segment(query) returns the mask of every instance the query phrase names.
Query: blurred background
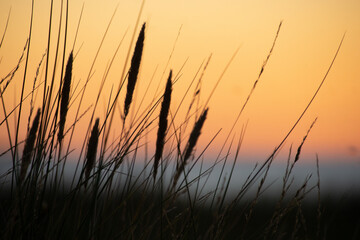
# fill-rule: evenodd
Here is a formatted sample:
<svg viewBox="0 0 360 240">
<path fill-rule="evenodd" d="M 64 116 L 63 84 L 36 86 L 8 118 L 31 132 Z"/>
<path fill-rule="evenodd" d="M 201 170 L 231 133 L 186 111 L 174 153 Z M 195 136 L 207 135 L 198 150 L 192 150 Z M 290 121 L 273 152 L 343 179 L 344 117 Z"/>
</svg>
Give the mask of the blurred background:
<svg viewBox="0 0 360 240">
<path fill-rule="evenodd" d="M 297 2 L 281 0 L 269 1 L 264 0 L 250 1 L 224 0 L 172 1 L 158 0 L 146 1 L 142 9 L 142 2 L 129 0 L 83 1 L 69 1 L 69 18 L 66 59 L 73 46 L 76 57 L 74 62 L 72 91 L 78 93 L 89 75 L 91 76 L 81 110 L 83 112 L 94 103 L 103 76 L 120 43 L 119 49 L 104 86 L 96 116 L 103 120 L 109 97 L 113 98 L 121 78 L 126 59 L 133 33 L 138 34 L 142 23 L 146 22 L 145 46 L 139 81 L 136 88 L 136 100 L 130 110 L 133 115 L 151 80 L 150 87 L 144 99 L 145 103 L 162 93 L 169 70 L 172 69 L 179 79 L 174 86 L 171 111 L 175 112 L 198 70 L 202 68 L 211 54 L 211 59 L 202 79 L 199 105 L 203 105 L 235 52 L 239 50 L 221 80 L 209 103 L 209 114 L 198 143 L 198 153 L 203 150 L 213 136 L 221 129 L 220 133 L 204 154 L 205 163 L 211 163 L 216 158 L 227 136 L 257 77 L 273 43 L 280 21 L 282 25 L 274 50 L 251 98 L 235 127 L 232 135 L 237 143 L 242 128 L 246 125 L 246 131 L 239 155 L 238 166 L 249 165 L 264 161 L 287 134 L 310 100 L 324 76 L 344 34 L 345 38 L 338 56 L 322 88 L 310 108 L 285 143 L 275 162 L 282 169 L 286 162 L 290 146 L 293 145 L 293 156 L 314 119 L 318 118 L 302 149 L 299 165 L 299 181 L 303 181 L 306 175 L 316 171 L 315 158 L 319 156 L 322 184 L 331 191 L 332 187 L 342 192 L 360 189 L 360 108 L 360 70 L 360 2 L 356 0 L 342 1 L 338 0 L 302 1 Z M 2 78 L 17 65 L 29 33 L 31 8 L 31 1 L 19 0 L 0 0 L 0 34 L 4 32 L 9 15 L 6 33 L 0 52 L 0 77 Z M 50 16 L 50 1 L 35 1 L 33 25 L 28 70 L 24 95 L 31 91 L 38 66 L 47 48 Z M 5 106 L 8 112 L 19 103 L 24 66 L 22 62 L 17 74 L 4 94 Z M 50 70 L 54 63 L 61 8 L 61 1 L 54 1 L 50 49 Z M 90 115 L 86 114 L 77 126 L 72 145 L 73 151 L 69 157 L 75 159 L 82 144 Z M 175 120 L 177 126 L 183 121 L 196 85 L 196 80 L 184 101 Z M 25 139 L 30 100 L 24 102 L 19 139 Z M 0 153 L 10 148 L 5 124 L 0 125 Z M 156 132 L 156 128 L 148 132 L 149 152 L 154 153 Z M 108 30 L 92 72 L 89 71 L 108 25 Z M 16 112 L 9 118 L 11 132 L 15 133 Z M 0 158 L 2 172 L 7 171 L 6 154 Z M 40 68 L 38 84 L 44 79 L 45 69 L 43 63 Z M 41 106 L 42 90 L 38 90 L 35 106 Z M 73 122 L 76 106 L 69 109 L 68 119 Z M 118 109 L 122 109 L 125 91 L 121 91 Z M 114 138 L 122 125 L 113 124 Z M 115 121 L 121 121 L 120 113 L 116 110 Z M 135 24 L 141 8 L 139 27 Z M 0 110 L 0 120 L 4 120 L 4 111 Z M 59 79 L 60 71 L 58 67 L 54 73 Z M 64 32 L 62 27 L 60 38 L 63 43 Z M 274 179 L 281 175 L 275 170 Z M 243 174 L 233 175 L 241 180 Z M 229 158 L 234 158 L 235 147 Z"/>
</svg>

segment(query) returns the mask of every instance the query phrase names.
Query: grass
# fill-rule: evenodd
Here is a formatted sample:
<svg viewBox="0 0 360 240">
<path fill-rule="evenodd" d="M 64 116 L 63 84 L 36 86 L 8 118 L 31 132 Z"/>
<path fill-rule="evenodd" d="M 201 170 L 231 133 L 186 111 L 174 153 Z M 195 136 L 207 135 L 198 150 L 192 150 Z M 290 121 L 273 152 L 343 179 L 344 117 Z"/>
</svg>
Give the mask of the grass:
<svg viewBox="0 0 360 240">
<path fill-rule="evenodd" d="M 1 238 L 6 239 L 306 239 L 338 239 L 339 235 L 333 234 L 331 218 L 326 215 L 337 209 L 331 201 L 320 199 L 320 185 L 319 164 L 317 159 L 317 184 L 313 186 L 309 183 L 310 176 L 299 187 L 293 188 L 292 172 L 300 158 L 301 149 L 315 123 L 313 122 L 298 148 L 294 160 L 290 147 L 286 170 L 284 174 L 281 193 L 276 201 L 264 201 L 262 197 L 268 186 L 266 182 L 273 160 L 312 103 L 324 82 L 341 47 L 342 41 L 325 76 L 307 106 L 268 159 L 256 165 L 245 181 L 239 184 L 238 191 L 230 193 L 229 188 L 240 151 L 246 128 L 242 129 L 238 143 L 234 143 L 234 128 L 258 84 L 274 49 L 282 24 L 278 27 L 273 44 L 260 70 L 259 75 L 240 110 L 214 163 L 205 168 L 203 155 L 218 133 L 214 137 L 202 151 L 195 151 L 210 109 L 209 101 L 237 52 L 233 55 L 213 88 L 204 105 L 199 104 L 203 76 L 211 57 L 199 69 L 202 73 L 195 76 L 175 112 L 171 112 L 171 100 L 179 75 L 170 71 L 162 94 L 153 96 L 153 101 L 146 103 L 141 100 L 141 108 L 135 109 L 135 95 L 146 37 L 145 22 L 137 33 L 142 6 L 133 32 L 139 34 L 133 50 L 134 36 L 127 53 L 133 52 L 129 70 L 125 65 L 117 91 L 108 93 L 108 103 L 104 116 L 95 116 L 95 110 L 113 61 L 118 52 L 118 47 L 106 70 L 94 106 L 80 114 L 82 103 L 94 66 L 112 20 L 112 16 L 95 56 L 84 86 L 75 94 L 72 68 L 78 64 L 74 50 L 76 38 L 70 50 L 67 45 L 68 4 L 65 6 L 65 20 L 60 17 L 58 33 L 64 24 L 65 38 L 60 42 L 60 33 L 56 41 L 54 61 L 61 58 L 61 73 L 59 78 L 55 73 L 59 65 L 54 65 L 52 71 L 49 64 L 53 15 L 51 8 L 47 50 L 38 66 L 45 64 L 45 75 L 40 78 L 38 70 L 34 79 L 31 93 L 25 97 L 24 92 L 31 40 L 32 20 L 24 49 L 17 65 L 1 82 L 1 97 L 3 113 L 0 126 L 5 124 L 10 146 L 9 150 L 0 155 L 4 157 L 11 153 L 12 167 L 1 177 L 2 189 L 0 199 L 0 222 L 4 227 L 0 231 Z M 68 166 L 72 165 L 67 160 L 71 152 L 74 130 L 83 116 L 91 111 L 91 116 L 71 179 L 65 177 Z M 11 110 L 6 109 L 4 94 L 15 75 L 25 55 L 25 70 L 19 103 Z M 31 94 L 30 113 L 28 117 L 27 137 L 22 141 L 18 138 L 21 122 L 22 106 Z M 120 119 L 114 118 L 119 96 L 126 81 L 127 87 Z M 209 179 L 216 168 L 220 168 L 220 174 L 213 191 L 203 192 Z M 340 228 L 347 230 L 342 236 L 359 237 L 359 225 L 358 221 L 353 229 L 345 224 Z M 122 123 L 121 132 L 111 141 L 109 137 L 114 121 Z M 181 106 L 196 78 L 198 80 L 189 106 Z M 41 104 L 35 107 L 34 93 L 42 90 L 35 84 L 38 79 L 43 86 Z M 183 121 L 178 126 L 174 120 L 180 107 L 188 109 Z M 312 191 L 318 191 L 318 200 L 316 204 L 306 202 L 306 195 Z M 158 128 L 156 144 L 146 140 L 150 131 Z M 11 132 L 9 120 L 13 115 L 17 119 L 15 133 Z M 340 213 L 345 213 L 350 207 L 359 213 L 356 203 L 351 203 Z M 155 145 L 155 155 L 148 155 L 147 149 L 150 144 Z M 343 215 L 342 223 L 360 220 Z M 67 118 L 68 111 L 75 113 L 75 120 L 71 123 Z M 225 166 L 230 163 L 232 168 L 228 176 L 225 172 Z M 195 166 L 200 166 L 199 173 L 194 173 Z M 249 194 L 249 189 L 255 189 L 255 195 Z M 235 147 L 235 157 L 229 158 Z M 38 108 L 34 118 L 31 111 Z M 0 47 L 6 34 L 6 25 Z M 23 144 L 23 154 L 18 154 Z M 73 104 L 79 98 L 77 107 Z M 145 157 L 139 157 L 144 150 Z M 56 90 L 56 80 L 60 86 Z M 139 162 L 145 163 L 139 168 Z"/>
</svg>

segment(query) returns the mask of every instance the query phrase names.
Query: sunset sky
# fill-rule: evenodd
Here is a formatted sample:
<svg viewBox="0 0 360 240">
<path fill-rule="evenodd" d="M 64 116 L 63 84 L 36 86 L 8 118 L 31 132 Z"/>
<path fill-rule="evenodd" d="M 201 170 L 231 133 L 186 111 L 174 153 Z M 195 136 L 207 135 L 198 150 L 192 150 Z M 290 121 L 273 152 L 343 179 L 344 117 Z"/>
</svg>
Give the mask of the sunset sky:
<svg viewBox="0 0 360 240">
<path fill-rule="evenodd" d="M 285 157 L 291 144 L 297 148 L 314 119 L 318 119 L 303 148 L 302 157 L 312 162 L 318 152 L 321 161 L 360 161 L 360 0 L 350 0 L 289 1 L 283 0 L 229 0 L 219 1 L 211 0 L 183 1 L 147 0 L 144 5 L 135 34 L 136 38 L 142 23 L 146 22 L 145 46 L 139 81 L 136 87 L 137 105 L 143 95 L 152 75 L 154 78 L 145 101 L 151 101 L 159 83 L 158 94 L 162 94 L 170 68 L 182 77 L 174 84 L 171 111 L 175 112 L 180 101 L 200 66 L 212 54 L 211 60 L 203 77 L 200 104 L 205 104 L 210 93 L 230 59 L 239 47 L 238 52 L 222 79 L 209 103 L 209 114 L 199 141 L 202 150 L 218 130 L 222 130 L 207 152 L 209 157 L 217 154 L 251 89 L 270 50 L 280 22 L 283 22 L 274 50 L 251 98 L 235 128 L 235 143 L 239 138 L 242 127 L 248 123 L 240 155 L 244 161 L 250 157 L 265 159 L 287 134 L 310 100 L 323 78 L 345 33 L 345 38 L 339 54 L 322 88 L 310 108 L 286 142 L 282 152 Z M 73 88 L 77 94 L 85 82 L 92 63 L 109 22 L 116 8 L 116 12 L 96 62 L 86 93 L 82 111 L 94 103 L 102 77 L 119 43 L 124 39 L 107 78 L 96 115 L 102 121 L 112 86 L 117 89 L 142 1 L 135 0 L 70 0 L 69 19 L 66 59 L 72 48 L 83 3 L 84 9 L 74 50 L 76 54 L 73 71 Z M 8 15 L 11 8 L 9 23 L 3 44 L 0 49 L 0 75 L 1 79 L 17 65 L 29 32 L 31 8 L 31 0 L 0 0 L 0 37 L 3 33 Z M 36 0 L 34 7 L 34 18 L 25 95 L 30 92 L 39 62 L 46 50 L 50 11 L 50 0 Z M 24 61 L 4 95 L 5 106 L 8 113 L 19 102 L 24 66 Z M 54 59 L 61 1 L 55 0 L 54 5 L 52 40 L 49 59 Z M 81 121 L 74 139 L 74 148 L 80 146 L 89 120 L 88 115 Z M 191 99 L 196 83 L 196 79 L 174 123 L 180 125 Z M 30 100 L 24 102 L 24 111 L 22 115 L 20 139 L 25 139 Z M 3 123 L 0 127 L 0 152 L 9 148 L 6 127 Z M 40 107 L 43 86 L 40 86 L 36 106 Z M 69 121 L 73 120 L 77 106 L 69 110 Z M 121 91 L 119 102 L 122 108 L 125 91 Z M 44 78 L 44 64 L 40 69 L 40 83 Z M 153 146 L 157 128 L 151 132 Z M 2 104 L 0 110 L 0 122 L 4 119 Z M 174 52 L 167 67 L 166 65 L 175 44 Z M 13 115 L 9 120 L 12 125 L 15 119 Z M 62 27 L 61 40 L 65 36 Z M 121 121 L 117 110 L 116 119 Z M 60 77 L 60 68 L 55 75 Z M 10 127 L 14 136 L 14 125 Z"/>
</svg>

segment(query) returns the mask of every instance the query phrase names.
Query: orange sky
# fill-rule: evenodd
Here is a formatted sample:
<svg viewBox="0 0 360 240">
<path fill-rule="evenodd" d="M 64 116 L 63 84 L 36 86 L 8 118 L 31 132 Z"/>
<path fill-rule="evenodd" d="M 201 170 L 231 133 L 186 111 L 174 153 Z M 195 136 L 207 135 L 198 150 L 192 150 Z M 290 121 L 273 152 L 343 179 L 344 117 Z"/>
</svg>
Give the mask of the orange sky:
<svg viewBox="0 0 360 240">
<path fill-rule="evenodd" d="M 171 110 L 175 110 L 201 63 L 212 53 L 212 58 L 203 79 L 200 103 L 204 104 L 213 87 L 235 50 L 240 46 L 239 52 L 225 74 L 209 104 L 210 110 L 199 144 L 203 147 L 221 127 L 222 131 L 208 152 L 209 155 L 217 153 L 247 96 L 271 47 L 279 22 L 284 21 L 273 53 L 254 93 L 235 128 L 237 142 L 243 124 L 248 123 L 242 149 L 243 156 L 267 157 L 281 141 L 306 106 L 325 74 L 331 62 L 342 36 L 346 32 L 344 43 L 329 76 L 309 110 L 288 140 L 283 151 L 284 155 L 292 142 L 297 147 L 314 119 L 319 118 L 304 146 L 303 155 L 312 158 L 318 153 L 323 161 L 341 157 L 358 161 L 360 157 L 360 69 L 360 2 L 356 0 L 286 1 L 275 1 L 261 0 L 257 1 L 215 0 L 182 1 L 150 0 L 145 2 L 140 22 L 147 22 L 144 54 L 140 75 L 140 82 L 137 86 L 137 96 L 142 96 L 151 77 L 156 69 L 154 80 L 147 100 L 151 99 L 159 82 L 162 90 L 170 67 L 176 74 L 188 58 L 180 79 L 174 87 Z M 122 37 L 126 34 L 107 80 L 96 115 L 103 119 L 105 106 L 112 85 L 117 88 L 129 44 L 141 3 L 133 0 L 108 0 L 102 1 L 86 0 L 75 49 L 78 53 L 73 68 L 74 81 L 82 86 L 89 72 L 90 67 L 111 16 L 118 4 L 117 11 L 94 68 L 94 73 L 86 93 L 84 109 L 93 103 L 105 69 Z M 11 7 L 9 24 L 3 45 L 0 50 L 0 78 L 4 77 L 17 63 L 28 35 L 31 1 L 19 0 L 0 0 L 0 34 L 4 30 L 7 16 Z M 25 94 L 29 93 L 38 63 L 47 46 L 50 1 L 35 1 L 33 37 L 31 43 L 28 75 Z M 8 111 L 19 101 L 24 69 L 23 64 L 16 77 L 4 94 L 5 105 Z M 72 46 L 83 1 L 75 0 L 70 2 L 68 44 Z M 60 1 L 54 0 L 53 38 L 57 36 L 59 17 Z M 5 125 L 0 125 L 0 143 L 2 151 L 9 146 Z M 193 86 L 190 95 L 186 98 L 176 123 L 180 124 L 193 92 Z M 24 139 L 29 101 L 25 101 L 25 109 L 21 126 Z M 181 31 L 169 66 L 165 68 L 181 26 Z M 74 147 L 84 139 L 79 126 Z M 50 57 L 54 58 L 54 46 L 53 42 Z M 5 117 L 1 106 L 0 121 Z M 123 103 L 123 91 L 118 102 Z M 82 122 L 87 127 L 86 116 Z M 41 78 L 45 74 L 42 67 Z M 68 114 L 74 114 L 75 109 Z"/>
</svg>

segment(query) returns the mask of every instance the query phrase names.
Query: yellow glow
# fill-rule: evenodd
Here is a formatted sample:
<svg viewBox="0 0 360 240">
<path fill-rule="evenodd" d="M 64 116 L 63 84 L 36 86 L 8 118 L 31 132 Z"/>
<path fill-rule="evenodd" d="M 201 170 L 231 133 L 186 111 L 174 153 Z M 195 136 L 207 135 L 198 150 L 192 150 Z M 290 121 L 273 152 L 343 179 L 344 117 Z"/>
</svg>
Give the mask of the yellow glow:
<svg viewBox="0 0 360 240">
<path fill-rule="evenodd" d="M 313 104 L 288 140 L 283 153 L 292 144 L 297 148 L 311 123 L 318 116 L 318 120 L 304 146 L 303 155 L 313 158 L 317 152 L 323 160 L 334 156 L 360 159 L 360 68 L 360 2 L 356 0 L 287 1 L 283 0 L 271 1 L 262 0 L 254 1 L 216 1 L 212 0 L 180 1 L 152 0 L 146 1 L 139 23 L 147 22 L 145 45 L 139 83 L 136 89 L 136 105 L 140 100 L 156 68 L 153 83 L 145 100 L 150 102 L 159 83 L 158 94 L 162 92 L 169 69 L 173 69 L 176 75 L 186 60 L 180 79 L 174 86 L 171 108 L 174 112 L 200 65 L 212 53 L 212 58 L 203 78 L 200 103 L 204 104 L 212 89 L 235 50 L 240 46 L 240 50 L 216 90 L 209 104 L 210 110 L 199 144 L 201 150 L 221 127 L 221 133 L 212 144 L 209 155 L 217 153 L 225 139 L 257 76 L 273 42 L 279 22 L 283 19 L 283 25 L 273 53 L 253 95 L 234 130 L 237 142 L 243 125 L 248 123 L 242 149 L 243 156 L 268 156 L 290 129 L 309 101 L 329 67 L 342 36 L 346 31 L 346 36 L 342 48 L 328 77 Z M 106 68 L 122 38 L 124 39 L 110 71 L 95 115 L 103 119 L 111 88 L 117 89 L 139 9 L 142 1 L 107 1 L 87 0 L 74 50 L 77 54 L 74 64 L 74 87 L 81 81 L 75 92 L 79 92 L 89 74 L 90 68 L 111 17 L 118 4 L 118 8 L 96 62 L 85 96 L 81 112 L 94 103 Z M 8 13 L 11 7 L 10 21 L 3 45 L 0 50 L 0 78 L 4 77 L 17 63 L 28 35 L 32 1 L 2 0 L 0 4 L 0 34 L 3 33 Z M 50 1 L 35 1 L 33 31 L 25 95 L 31 91 L 36 69 L 47 46 Z M 9 112 L 19 100 L 24 68 L 24 62 L 4 95 L 6 108 Z M 67 57 L 73 44 L 83 1 L 70 1 Z M 54 0 L 54 11 L 49 74 L 52 74 L 60 14 L 60 1 Z M 78 126 L 74 139 L 74 147 L 79 148 L 84 140 L 83 133 L 87 127 L 90 114 L 87 114 Z M 195 83 L 186 98 L 175 121 L 175 125 L 180 125 L 191 99 Z M 20 139 L 25 138 L 30 99 L 24 102 Z M 9 147 L 6 125 L 0 125 L 0 150 L 3 151 Z M 180 34 L 172 57 L 167 68 L 165 67 L 180 29 Z M 77 107 L 76 101 L 67 118 L 73 121 Z M 112 129 L 116 132 L 121 129 L 119 113 L 116 109 L 117 126 Z M 44 85 L 40 85 L 36 107 L 39 107 Z M 119 103 L 122 108 L 125 90 L 119 95 Z M 43 65 L 40 72 L 40 81 L 44 80 L 45 69 Z M 10 117 L 11 131 L 14 135 L 14 117 Z M 154 143 L 156 127 L 149 139 Z M 5 117 L 1 106 L 0 121 Z M 60 66 L 56 71 L 57 80 L 60 75 Z M 61 40 L 60 54 L 63 45 Z"/>
</svg>

